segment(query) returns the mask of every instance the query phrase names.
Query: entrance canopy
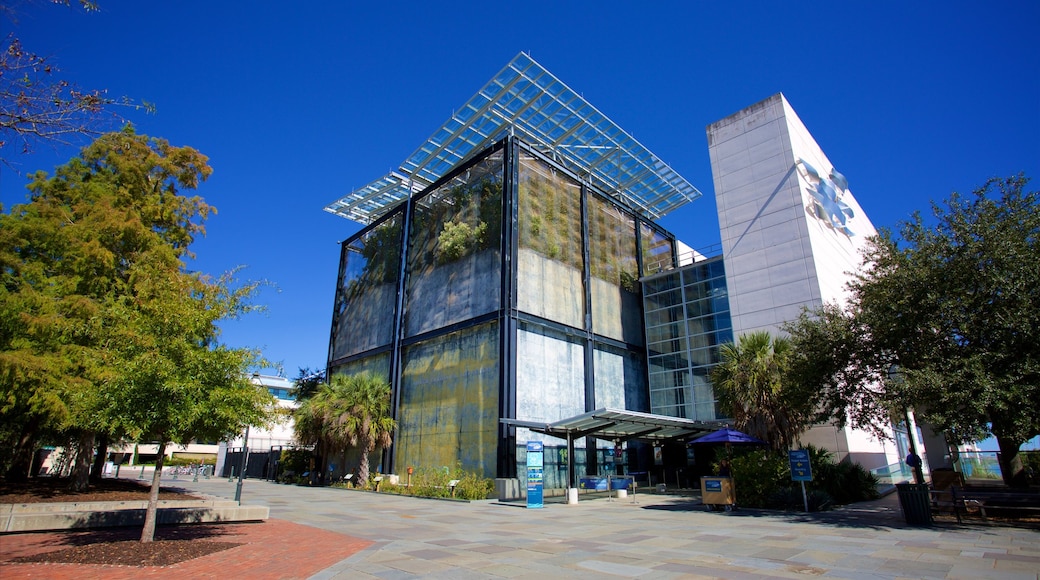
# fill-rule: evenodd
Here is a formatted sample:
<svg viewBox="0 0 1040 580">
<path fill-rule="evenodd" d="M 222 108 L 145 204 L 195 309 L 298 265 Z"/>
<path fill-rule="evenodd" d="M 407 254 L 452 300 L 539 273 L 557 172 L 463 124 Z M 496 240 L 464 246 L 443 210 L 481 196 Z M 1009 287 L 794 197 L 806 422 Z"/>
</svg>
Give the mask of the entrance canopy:
<svg viewBox="0 0 1040 580">
<path fill-rule="evenodd" d="M 502 423 L 513 426 L 528 428 L 532 431 L 549 435 L 570 441 L 587 436 L 619 442 L 636 439 L 659 441 L 682 439 L 716 430 L 723 422 L 709 422 L 631 411 L 603 408 L 550 423 L 526 421 L 511 419 L 500 419 Z"/>
</svg>

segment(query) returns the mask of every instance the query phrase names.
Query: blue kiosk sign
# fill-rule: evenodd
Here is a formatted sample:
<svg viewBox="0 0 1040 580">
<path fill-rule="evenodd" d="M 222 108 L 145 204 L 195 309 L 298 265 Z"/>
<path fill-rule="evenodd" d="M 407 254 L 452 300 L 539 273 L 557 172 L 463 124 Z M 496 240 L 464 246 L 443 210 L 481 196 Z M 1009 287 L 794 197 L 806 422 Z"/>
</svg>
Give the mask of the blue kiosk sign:
<svg viewBox="0 0 1040 580">
<path fill-rule="evenodd" d="M 812 481 L 812 475 L 809 454 L 808 450 L 802 449 L 796 450 L 789 450 L 789 458 L 792 481 Z"/>
<path fill-rule="evenodd" d="M 529 441 L 527 444 L 527 508 L 543 508 L 543 467 L 544 463 L 543 454 L 544 454 L 543 443 L 539 441 Z"/>
<path fill-rule="evenodd" d="M 789 459 L 792 481 L 796 481 L 800 482 L 803 498 L 803 505 L 806 512 L 808 512 L 808 504 L 805 486 L 805 481 L 812 481 L 812 473 L 809 454 L 808 450 L 802 449 L 796 450 L 789 450 Z"/>
</svg>

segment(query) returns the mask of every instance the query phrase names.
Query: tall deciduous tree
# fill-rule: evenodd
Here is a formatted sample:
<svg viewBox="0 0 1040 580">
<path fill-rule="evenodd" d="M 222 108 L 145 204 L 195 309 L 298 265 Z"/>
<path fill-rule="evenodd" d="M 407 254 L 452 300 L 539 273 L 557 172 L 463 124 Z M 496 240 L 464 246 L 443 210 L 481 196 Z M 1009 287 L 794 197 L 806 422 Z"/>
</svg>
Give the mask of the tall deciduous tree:
<svg viewBox="0 0 1040 580">
<path fill-rule="evenodd" d="M 237 285 L 230 274 L 216 280 L 185 270 L 184 258 L 212 208 L 200 198 L 181 195 L 180 191 L 194 189 L 211 173 L 205 157 L 189 147 L 172 147 L 166 141 L 136 134 L 129 126 L 124 132 L 104 135 L 51 177 L 41 172 L 32 177 L 30 201 L 0 216 L 0 311 L 12 317 L 0 323 L 0 386 L 3 396 L 2 419 L 20 424 L 19 441 L 31 453 L 35 434 L 47 429 L 78 435 L 84 463 L 79 467 L 84 485 L 94 433 L 115 434 L 166 443 L 186 443 L 193 439 L 222 439 L 241 431 L 248 424 L 263 424 L 272 398 L 245 378 L 248 367 L 260 363 L 258 352 L 219 345 L 217 323 L 250 312 L 257 284 Z M 151 541 L 162 456 L 161 451 L 142 541 Z"/>
<path fill-rule="evenodd" d="M 128 126 L 123 132 L 104 135 L 83 150 L 81 156 L 58 168 L 52 177 L 40 171 L 31 178 L 29 202 L 0 215 L 0 309 L 6 315 L 0 325 L 0 391 L 4 396 L 3 419 L 19 426 L 18 442 L 9 475 L 22 478 L 27 474 L 35 435 L 40 428 L 79 432 L 81 448 L 92 447 L 93 432 L 107 429 L 95 405 L 106 403 L 97 387 L 110 380 L 119 366 L 112 361 L 116 328 L 108 318 L 114 305 L 131 294 L 134 269 L 145 263 L 178 270 L 194 237 L 204 231 L 202 223 L 212 209 L 199 197 L 183 197 L 178 190 L 194 188 L 211 173 L 205 157 L 189 147 L 172 147 L 166 141 L 138 135 Z M 79 487 L 85 486 L 90 454 L 86 452 L 75 479 Z"/>
<path fill-rule="evenodd" d="M 904 396 L 884 374 L 887 358 L 874 350 L 868 329 L 863 326 L 860 319 L 835 304 L 826 304 L 816 309 L 803 311 L 800 317 L 782 326 L 787 333 L 793 350 L 787 377 L 794 391 L 812 405 L 814 423 L 834 422 L 840 428 L 850 423 L 855 428 L 868 431 L 880 437 L 889 437 L 891 409 L 907 405 L 899 403 Z"/>
<path fill-rule="evenodd" d="M 274 401 L 270 394 L 253 383 L 246 372 L 249 367 L 262 364 L 255 352 L 245 349 L 233 349 L 216 343 L 218 321 L 236 317 L 249 309 L 248 300 L 256 286 L 251 285 L 235 288 L 230 277 L 212 280 L 200 275 L 146 265 L 133 275 L 133 292 L 113 309 L 115 322 L 121 334 L 114 348 L 122 370 L 119 377 L 107 384 L 105 391 L 117 404 L 104 407 L 106 422 L 137 440 L 152 440 L 160 442 L 141 541 L 148 542 L 154 537 L 155 518 L 165 446 L 172 443 L 185 444 L 195 440 L 225 440 L 241 432 L 247 426 L 263 425 L 273 417 Z"/>
<path fill-rule="evenodd" d="M 901 225 L 898 241 L 884 234 L 873 240 L 867 255 L 868 268 L 852 285 L 858 315 L 869 332 L 877 352 L 891 353 L 904 374 L 907 396 L 913 400 L 917 413 L 927 421 L 960 439 L 987 430 L 997 439 L 1005 481 L 1017 485 L 1025 482 L 1019 451 L 1020 445 L 1040 433 L 1040 266 L 1040 191 L 1026 191 L 1027 177 L 993 178 L 971 195 L 952 194 L 943 205 L 933 204 L 934 225 L 927 224 L 919 214 Z"/>
<path fill-rule="evenodd" d="M 1015 486 L 1026 483 L 1018 452 L 1020 445 L 1040 433 L 1040 266 L 1040 192 L 1025 190 L 1029 180 L 1021 176 L 990 180 L 968 197 L 954 193 L 943 205 L 933 204 L 934 225 L 930 225 L 918 214 L 900 226 L 898 237 L 884 230 L 867 245 L 862 273 L 850 284 L 851 298 L 845 311 L 831 305 L 808 313 L 787 327 L 796 346 L 795 376 L 807 389 L 817 391 L 822 416 L 851 421 L 855 426 L 877 428 L 891 422 L 892 412 L 911 406 L 917 415 L 957 443 L 977 440 L 989 433 L 997 439 L 1004 481 Z M 896 380 L 889 374 L 898 367 Z"/>
<path fill-rule="evenodd" d="M 790 448 L 800 434 L 808 428 L 811 415 L 811 404 L 793 389 L 794 385 L 787 379 L 792 355 L 791 343 L 786 337 L 774 337 L 764 330 L 740 336 L 737 342 L 724 344 L 720 349 L 721 361 L 712 371 L 711 376 L 721 408 L 732 416 L 736 428 L 767 442 L 774 451 L 782 451 Z"/>
</svg>

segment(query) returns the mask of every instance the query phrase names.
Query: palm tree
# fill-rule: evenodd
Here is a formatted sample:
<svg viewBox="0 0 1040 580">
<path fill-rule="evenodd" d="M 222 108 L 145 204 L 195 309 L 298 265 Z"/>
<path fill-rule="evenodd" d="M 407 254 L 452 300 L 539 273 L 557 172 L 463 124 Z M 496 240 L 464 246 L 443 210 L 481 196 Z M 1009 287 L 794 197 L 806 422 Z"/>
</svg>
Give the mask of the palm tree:
<svg viewBox="0 0 1040 580">
<path fill-rule="evenodd" d="M 344 447 L 337 439 L 337 434 L 333 426 L 336 412 L 335 393 L 328 384 L 323 383 L 313 391 L 311 396 L 303 401 L 293 413 L 293 427 L 296 439 L 301 445 L 314 445 L 314 455 L 318 458 L 319 469 L 312 471 L 312 483 L 316 478 L 316 473 L 325 471 L 319 466 L 325 465 L 325 458 L 336 449 Z"/>
<path fill-rule="evenodd" d="M 369 475 L 369 455 L 378 447 L 390 446 L 396 423 L 390 414 L 391 390 L 388 382 L 369 373 L 363 373 L 351 376 L 337 375 L 332 378 L 331 386 L 342 394 L 342 411 L 337 418 L 337 429 L 350 446 L 357 447 L 360 452 L 359 479 L 362 485 L 367 483 Z"/>
<path fill-rule="evenodd" d="M 357 447 L 360 453 L 359 484 L 365 485 L 369 476 L 369 456 L 377 447 L 387 447 L 391 442 L 396 423 L 390 416 L 390 386 L 386 381 L 368 373 L 355 375 L 334 374 L 330 383 L 320 385 L 312 397 L 303 402 L 294 413 L 296 438 L 303 444 L 315 444 L 316 454 L 323 459 L 348 447 Z"/>
<path fill-rule="evenodd" d="M 801 400 L 786 378 L 793 352 L 791 341 L 785 337 L 772 337 L 767 331 L 758 331 L 740 336 L 737 343 L 723 344 L 720 350 L 721 361 L 710 373 L 721 408 L 733 417 L 736 428 L 769 443 L 772 450 L 780 452 L 790 448 L 796 438 L 808 428 L 811 414 L 811 403 Z"/>
</svg>

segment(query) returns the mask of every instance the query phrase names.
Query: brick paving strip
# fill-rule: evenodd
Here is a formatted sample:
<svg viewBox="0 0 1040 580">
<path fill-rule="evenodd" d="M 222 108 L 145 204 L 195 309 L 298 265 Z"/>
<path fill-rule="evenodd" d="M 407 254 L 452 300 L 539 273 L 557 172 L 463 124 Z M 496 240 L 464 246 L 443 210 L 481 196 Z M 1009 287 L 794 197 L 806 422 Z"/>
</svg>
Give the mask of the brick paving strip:
<svg viewBox="0 0 1040 580">
<path fill-rule="evenodd" d="M 253 580 L 306 578 L 370 546 L 373 542 L 309 526 L 272 518 L 264 522 L 221 525 L 218 533 L 208 539 L 243 545 L 168 566 L 124 566 L 38 563 L 12 563 L 11 559 L 69 547 L 70 536 L 82 536 L 84 532 L 55 532 L 0 535 L 0 579 L 11 580 L 24 578 L 43 579 L 76 579 L 99 577 L 116 580 L 144 578 L 178 577 L 185 578 L 249 578 Z"/>
</svg>

